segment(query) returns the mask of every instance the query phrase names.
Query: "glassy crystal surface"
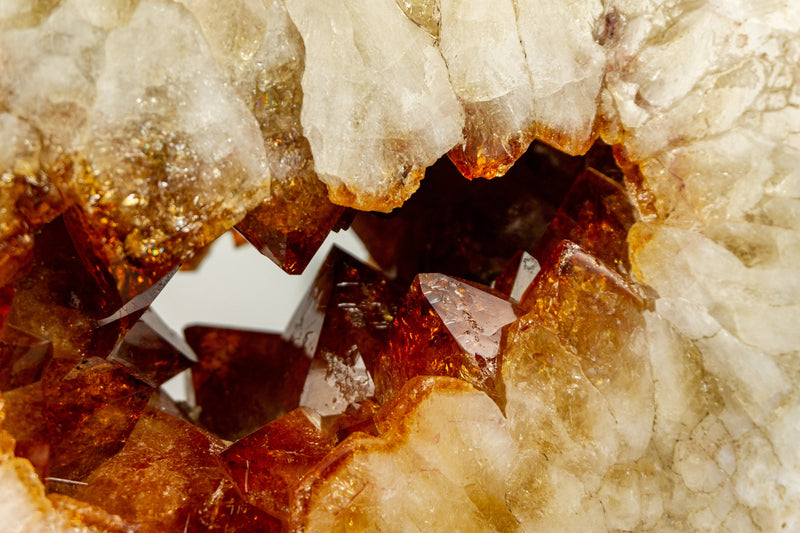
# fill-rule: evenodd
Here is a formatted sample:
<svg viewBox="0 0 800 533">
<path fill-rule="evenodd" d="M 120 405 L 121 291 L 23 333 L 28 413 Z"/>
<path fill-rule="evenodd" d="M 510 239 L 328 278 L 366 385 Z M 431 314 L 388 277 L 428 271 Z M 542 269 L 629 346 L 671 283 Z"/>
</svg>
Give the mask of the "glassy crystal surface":
<svg viewBox="0 0 800 533">
<path fill-rule="evenodd" d="M 84 501 L 97 504 L 131 522 L 139 525 L 141 531 L 206 531 L 210 529 L 221 531 L 279 531 L 279 521 L 246 503 L 239 494 L 229 476 L 219 455 L 224 446 L 220 440 L 158 409 L 148 408 L 134 430 L 124 448 L 115 456 L 104 463 L 86 478 L 86 484 L 78 488 L 76 497 Z"/>
<path fill-rule="evenodd" d="M 462 531 L 513 530 L 519 525 L 500 499 L 495 496 L 501 491 L 515 453 L 515 447 L 498 407 L 486 396 L 462 381 L 450 378 L 419 378 L 409 381 L 393 401 L 376 414 L 377 437 L 355 432 L 336 448 L 304 478 L 293 503 L 292 527 L 312 531 L 328 531 L 349 527 L 359 530 L 391 529 L 396 524 L 410 524 L 417 528 L 443 530 L 457 529 Z"/>
<path fill-rule="evenodd" d="M 311 362 L 300 400 L 301 405 L 312 408 L 324 415 L 332 415 L 344 412 L 348 405 L 372 397 L 375 393 L 375 387 L 371 373 L 388 335 L 400 300 L 398 289 L 381 274 L 334 246 L 313 285 L 296 311 L 284 335 L 286 339 L 303 349 Z"/>
<path fill-rule="evenodd" d="M 525 251 L 518 251 L 508 264 L 506 268 L 495 280 L 493 284 L 493 288 L 513 300 L 518 302 L 528 287 L 533 281 L 541 268 L 540 264 L 532 255 Z"/>
<path fill-rule="evenodd" d="M 196 356 L 180 335 L 173 331 L 151 310 L 146 310 L 108 357 L 108 360 L 124 366 L 134 376 L 155 388 L 195 363 Z"/>
<path fill-rule="evenodd" d="M 146 405 L 152 389 L 131 376 L 121 368 L 99 358 L 90 358 L 75 364 L 72 360 L 54 359 L 48 364 L 40 381 L 5 393 L 7 417 L 6 428 L 18 441 L 17 455 L 29 457 L 39 471 L 50 477 L 72 481 L 80 481 L 94 468 L 113 455 L 122 447 Z M 53 486 L 52 490 L 70 489 L 69 483 L 67 487 Z"/>
<path fill-rule="evenodd" d="M 617 183 L 593 169 L 588 169 L 576 179 L 534 251 L 535 256 L 543 259 L 552 253 L 553 249 L 564 239 L 568 239 L 584 248 L 588 252 L 625 275 L 630 271 L 627 235 L 630 228 L 636 219 L 633 206 L 624 188 Z"/>
<path fill-rule="evenodd" d="M 396 318 L 392 332 L 382 353 L 375 374 L 378 397 L 384 401 L 391 399 L 409 379 L 418 376 L 448 376 L 462 379 L 488 394 L 496 401 L 501 402 L 498 375 L 500 367 L 499 350 L 503 327 L 514 321 L 517 317 L 512 303 L 485 287 L 476 286 L 460 280 L 439 274 L 420 274 L 412 285 Z"/>
<path fill-rule="evenodd" d="M 52 346 L 50 342 L 20 330 L 11 325 L 8 325 L 0 331 L 0 390 L 8 390 L 33 383 L 39 379 L 44 366 L 52 355 Z"/>
<path fill-rule="evenodd" d="M 192 380 L 196 405 L 200 407 L 199 422 L 214 433 L 228 440 L 236 440 L 252 432 L 298 406 L 303 383 L 310 364 L 309 358 L 300 350 L 277 334 L 262 332 L 200 326 L 193 326 L 186 329 L 184 333 L 187 341 L 198 357 L 198 363 L 192 369 Z"/>
<path fill-rule="evenodd" d="M 265 1 L 67 0 L 8 0 L 0 5 L 0 340 L 10 365 L 0 418 L 12 434 L 0 432 L 0 520 L 5 531 L 268 530 L 292 526 L 306 530 L 789 531 L 800 530 L 799 359 L 800 146 L 797 135 L 800 70 L 800 12 L 793 3 L 699 2 L 396 0 Z M 251 240 L 288 269 L 299 269 L 331 227 L 346 226 L 343 206 L 390 211 L 409 198 L 432 163 L 447 153 L 467 177 L 501 175 L 533 138 L 532 148 L 492 184 L 463 180 L 449 162 L 435 165 L 415 197 L 394 216 L 360 214 L 356 224 L 376 262 L 404 285 L 431 273 L 490 283 L 519 302 L 527 314 L 500 329 L 497 388 L 507 401 L 502 412 L 491 396 L 457 378 L 414 378 L 376 404 L 369 389 L 396 315 L 373 282 L 329 269 L 287 333 L 305 367 L 275 374 L 310 405 L 337 405 L 325 416 L 294 410 L 269 424 L 262 435 L 301 435 L 322 444 L 316 464 L 300 453 L 297 470 L 286 469 L 299 441 L 274 442 L 281 480 L 258 489 L 266 512 L 249 502 L 249 461 L 258 459 L 261 443 L 243 447 L 245 479 L 230 477 L 219 439 L 194 426 L 202 408 L 174 402 L 107 358 L 132 327 L 174 269 L 251 212 Z M 439 323 L 422 334 L 467 339 L 472 349 L 495 337 L 498 315 L 451 321 L 423 294 Z M 251 390 L 243 374 L 261 367 L 229 358 L 210 374 L 230 376 L 204 402 L 208 414 L 229 390 Z M 257 406 L 260 420 L 218 416 L 259 427 L 302 401 L 277 409 L 272 398 L 285 389 L 266 379 L 269 401 L 231 401 L 235 415 Z M 521 249 L 532 253 L 542 270 L 521 270 Z M 430 354 L 433 363 L 451 364 L 447 350 Z M 103 510 L 76 498 L 83 489 Z M 583 157 L 571 160 L 540 142 Z M 146 397 L 152 396 L 144 418 L 135 421 Z"/>
<path fill-rule="evenodd" d="M 388 211 L 400 205 L 418 188 L 426 167 L 432 164 L 445 152 L 460 141 L 464 119 L 462 111 L 448 77 L 446 64 L 426 33 L 406 17 L 393 1 L 334 0 L 325 2 L 293 2 L 286 5 L 291 18 L 301 35 L 305 46 L 305 68 L 302 81 L 303 97 L 302 125 L 309 142 L 319 178 L 326 183 L 332 200 L 336 203 L 366 210 Z"/>
<path fill-rule="evenodd" d="M 329 202 L 326 186 L 314 176 L 297 175 L 273 184 L 271 199 L 251 211 L 235 228 L 263 254 L 271 259 L 284 270 L 291 274 L 301 274 L 331 230 L 338 229 L 340 224 L 347 218 L 345 208 Z"/>
<path fill-rule="evenodd" d="M 230 470 L 232 478 L 248 502 L 284 520 L 288 520 L 291 512 L 290 506 L 296 484 L 317 463 L 324 458 L 337 442 L 336 436 L 322 428 L 320 415 L 306 408 L 300 408 L 290 412 L 237 442 L 227 449 L 222 455 Z"/>
</svg>

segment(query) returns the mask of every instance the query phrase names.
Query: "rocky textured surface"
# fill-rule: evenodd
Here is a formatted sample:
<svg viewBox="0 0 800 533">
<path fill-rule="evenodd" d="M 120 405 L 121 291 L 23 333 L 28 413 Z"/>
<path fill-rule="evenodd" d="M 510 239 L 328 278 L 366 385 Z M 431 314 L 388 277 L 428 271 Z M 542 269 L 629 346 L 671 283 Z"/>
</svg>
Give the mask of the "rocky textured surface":
<svg viewBox="0 0 800 533">
<path fill-rule="evenodd" d="M 402 204 L 419 186 L 425 169 L 460 140 L 464 117 L 450 83 L 445 62 L 427 35 L 403 15 L 392 1 L 334 0 L 323 2 L 288 2 L 287 10 L 302 36 L 306 53 L 306 68 L 303 74 L 304 103 L 301 120 L 313 154 L 317 173 L 327 185 L 332 199 L 336 202 L 366 210 L 387 211 Z"/>
<path fill-rule="evenodd" d="M 12 530 L 163 530 L 380 529 L 540 531 L 690 530 L 800 530 L 799 392 L 800 250 L 800 8 L 792 3 L 533 1 L 418 0 L 233 1 L 224 8 L 209 0 L 118 0 L 98 6 L 82 0 L 3 3 L 0 18 L 0 354 L 11 369 L 2 371 L 7 433 L 0 434 L 0 515 Z M 255 419 L 213 430 L 233 439 L 255 430 L 224 453 L 225 442 L 192 424 L 204 411 L 182 409 L 152 388 L 185 361 L 162 373 L 129 350 L 146 322 L 135 323 L 176 266 L 234 225 L 287 270 L 300 270 L 329 230 L 341 224 L 345 206 L 389 212 L 419 188 L 425 169 L 446 153 L 466 177 L 503 175 L 513 162 L 536 178 L 508 176 L 462 191 L 433 169 L 434 193 L 391 218 L 361 214 L 354 223 L 378 263 L 405 284 L 419 275 L 413 302 L 435 320 L 432 328 L 406 327 L 382 275 L 340 256 L 330 262 L 284 337 L 305 349 L 305 388 L 298 401 L 329 416 L 266 400 Z M 387 338 L 392 346 L 428 346 L 418 372 L 378 363 Z M 247 376 L 249 354 L 202 357 L 198 374 Z M 618 168 L 601 147 L 574 161 L 532 143 L 538 166 L 519 156 L 534 138 L 572 155 L 585 154 L 598 138 L 611 146 Z M 488 284 L 507 266 L 496 287 L 520 303 L 521 317 L 512 303 L 447 276 L 455 274 Z M 67 492 L 103 510 L 63 497 L 45 497 L 33 471 L 47 480 L 47 490 Z M 250 383 L 240 390 L 263 401 L 264 390 Z M 470 194 L 487 202 L 452 207 Z M 217 396 L 235 388 L 234 379 L 215 388 Z M 532 257 L 541 268 L 519 269 Z"/>
</svg>

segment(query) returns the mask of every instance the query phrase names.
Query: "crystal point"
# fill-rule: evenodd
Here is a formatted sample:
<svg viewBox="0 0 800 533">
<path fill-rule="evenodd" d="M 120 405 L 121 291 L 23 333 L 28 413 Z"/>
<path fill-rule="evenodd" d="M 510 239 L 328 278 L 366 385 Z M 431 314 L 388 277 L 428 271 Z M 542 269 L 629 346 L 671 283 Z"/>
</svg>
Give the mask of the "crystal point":
<svg viewBox="0 0 800 533">
<path fill-rule="evenodd" d="M 396 318 L 394 327 L 383 351 L 375 373 L 378 397 L 385 401 L 393 397 L 406 381 L 414 377 L 436 375 L 462 378 L 500 402 L 498 373 L 500 365 L 498 360 L 502 328 L 517 319 L 514 307 L 509 301 L 487 287 L 482 288 L 457 279 L 439 274 L 420 274 L 412 285 Z"/>
<path fill-rule="evenodd" d="M 348 405 L 372 397 L 375 392 L 372 375 L 378 355 L 388 334 L 400 300 L 397 288 L 381 274 L 335 247 L 329 255 L 308 294 L 295 313 L 284 336 L 303 350 L 312 361 L 300 401 L 302 405 L 315 409 L 323 415 L 332 415 L 344 412 Z"/>
<path fill-rule="evenodd" d="M 252 432 L 298 406 L 303 382 L 309 366 L 309 360 L 301 351 L 277 334 L 262 332 L 199 326 L 191 326 L 185 330 L 186 339 L 198 356 L 199 362 L 192 369 L 192 379 L 196 404 L 201 408 L 199 422 L 214 433 L 226 439 L 235 440 Z"/>
</svg>

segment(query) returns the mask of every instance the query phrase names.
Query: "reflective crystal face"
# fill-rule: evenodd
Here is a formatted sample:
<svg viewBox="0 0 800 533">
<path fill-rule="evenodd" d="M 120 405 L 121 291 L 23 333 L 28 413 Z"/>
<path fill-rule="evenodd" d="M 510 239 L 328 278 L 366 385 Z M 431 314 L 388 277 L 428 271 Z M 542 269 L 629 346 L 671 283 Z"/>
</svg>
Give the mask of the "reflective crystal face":
<svg viewBox="0 0 800 533">
<path fill-rule="evenodd" d="M 796 3 L 516 0 L 108 0 L 5 0 L 0 7 L 0 517 L 3 531 L 95 532 L 294 531 L 800 531 L 800 171 L 800 9 Z M 371 255 L 369 266 L 334 248 L 284 331 L 249 331 L 203 324 L 174 333 L 148 308 L 179 267 L 196 266 L 214 239 L 232 228 L 287 273 L 302 273 L 328 234 L 352 224 Z M 160 385 L 189 368 L 193 389 L 185 401 L 172 400 Z"/>
</svg>

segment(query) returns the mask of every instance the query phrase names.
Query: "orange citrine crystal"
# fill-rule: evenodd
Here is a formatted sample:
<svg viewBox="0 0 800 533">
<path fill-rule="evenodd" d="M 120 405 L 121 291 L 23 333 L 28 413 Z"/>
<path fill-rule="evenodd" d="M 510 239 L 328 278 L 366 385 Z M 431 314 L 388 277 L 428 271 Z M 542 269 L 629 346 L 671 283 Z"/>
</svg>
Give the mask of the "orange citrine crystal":
<svg viewBox="0 0 800 533">
<path fill-rule="evenodd" d="M 191 370 L 196 404 L 201 408 L 199 422 L 212 432 L 228 440 L 237 440 L 298 406 L 302 384 L 309 367 L 309 359 L 297 348 L 277 334 L 262 332 L 199 326 L 192 326 L 185 330 L 186 339 L 200 360 Z"/>
<path fill-rule="evenodd" d="M 499 363 L 498 359 L 502 328 L 517 318 L 514 307 L 507 299 L 489 289 L 440 274 L 420 274 L 414 282 L 396 319 L 386 347 L 382 352 L 375 374 L 378 398 L 385 401 L 393 397 L 406 381 L 416 376 L 448 376 L 462 378 L 499 401 L 498 379 Z"/>
</svg>

